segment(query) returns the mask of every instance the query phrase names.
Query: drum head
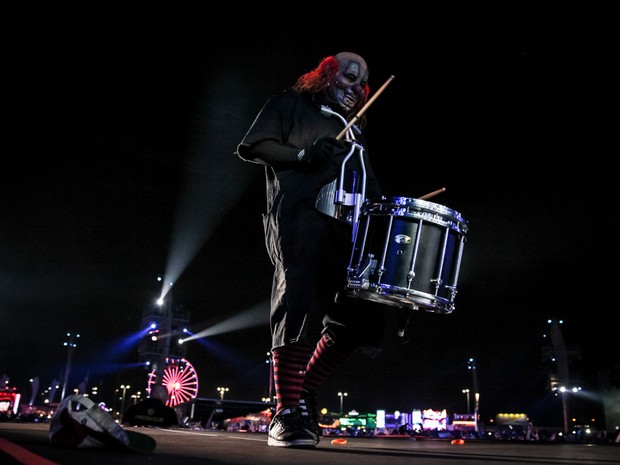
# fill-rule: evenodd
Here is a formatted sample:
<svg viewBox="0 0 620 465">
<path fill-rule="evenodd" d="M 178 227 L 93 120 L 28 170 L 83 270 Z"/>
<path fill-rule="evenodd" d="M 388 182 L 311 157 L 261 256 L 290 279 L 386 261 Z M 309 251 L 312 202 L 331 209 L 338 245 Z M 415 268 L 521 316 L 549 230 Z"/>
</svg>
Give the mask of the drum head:
<svg viewBox="0 0 620 465">
<path fill-rule="evenodd" d="M 466 234 L 468 227 L 467 221 L 463 218 L 459 212 L 439 204 L 419 199 L 404 197 L 393 197 L 388 200 L 370 201 L 366 201 L 362 208 L 362 214 L 373 215 L 391 215 L 397 217 L 420 219 L 434 223 L 443 226 L 448 227 L 461 234 Z"/>
</svg>

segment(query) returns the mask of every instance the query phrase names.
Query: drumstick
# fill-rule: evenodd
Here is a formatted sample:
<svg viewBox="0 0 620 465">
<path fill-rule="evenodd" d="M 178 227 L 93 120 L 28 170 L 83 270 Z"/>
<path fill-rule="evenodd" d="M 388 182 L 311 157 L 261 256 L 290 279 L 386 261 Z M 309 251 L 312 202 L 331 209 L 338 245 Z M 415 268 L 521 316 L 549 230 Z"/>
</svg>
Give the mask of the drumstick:
<svg viewBox="0 0 620 465">
<path fill-rule="evenodd" d="M 335 139 L 340 140 L 353 125 L 362 115 L 367 109 L 394 78 L 396 76 L 391 75 L 388 79 L 375 93 L 366 103 L 362 108 L 351 120 L 346 126 L 338 135 Z"/>
<path fill-rule="evenodd" d="M 435 196 L 445 191 L 446 189 L 447 188 L 443 187 L 437 190 L 426 194 L 418 198 L 421 200 L 425 200 Z"/>
</svg>

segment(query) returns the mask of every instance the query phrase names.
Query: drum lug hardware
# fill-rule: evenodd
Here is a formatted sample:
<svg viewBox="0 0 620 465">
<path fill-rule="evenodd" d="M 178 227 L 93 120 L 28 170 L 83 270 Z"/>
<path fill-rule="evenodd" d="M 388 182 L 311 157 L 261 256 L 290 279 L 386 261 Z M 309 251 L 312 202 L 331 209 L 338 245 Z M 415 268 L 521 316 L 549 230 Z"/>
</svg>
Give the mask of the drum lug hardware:
<svg viewBox="0 0 620 465">
<path fill-rule="evenodd" d="M 455 286 L 445 286 L 445 287 L 450 293 L 450 300 L 453 301 L 454 301 L 457 293 L 457 290 Z"/>
<path fill-rule="evenodd" d="M 375 272 L 377 265 L 377 260 L 375 259 L 373 254 L 369 254 L 365 262 L 360 265 L 356 270 L 350 270 L 350 276 L 348 280 L 349 286 L 360 289 L 369 289 L 370 279 L 371 275 Z"/>
</svg>

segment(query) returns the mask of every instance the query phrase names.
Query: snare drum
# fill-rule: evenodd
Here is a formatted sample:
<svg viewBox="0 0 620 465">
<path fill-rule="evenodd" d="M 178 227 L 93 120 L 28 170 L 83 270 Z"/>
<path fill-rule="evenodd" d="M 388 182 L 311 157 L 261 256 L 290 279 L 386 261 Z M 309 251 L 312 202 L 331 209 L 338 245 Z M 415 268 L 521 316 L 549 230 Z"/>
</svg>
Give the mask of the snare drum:
<svg viewBox="0 0 620 465">
<path fill-rule="evenodd" d="M 457 284 L 468 225 L 458 212 L 441 205 L 427 201 L 403 197 L 394 197 L 389 200 L 366 201 L 362 207 L 359 224 L 356 231 L 350 264 L 347 270 L 347 283 L 345 291 L 348 295 L 397 307 L 441 313 L 451 313 L 454 309 L 454 301 L 457 291 Z"/>
</svg>

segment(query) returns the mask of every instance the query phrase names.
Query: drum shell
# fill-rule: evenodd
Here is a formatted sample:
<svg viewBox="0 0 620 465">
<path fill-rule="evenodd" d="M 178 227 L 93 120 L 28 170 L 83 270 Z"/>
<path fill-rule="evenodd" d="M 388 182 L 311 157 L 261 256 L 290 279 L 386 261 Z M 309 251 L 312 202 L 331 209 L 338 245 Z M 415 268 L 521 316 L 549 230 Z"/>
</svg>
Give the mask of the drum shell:
<svg viewBox="0 0 620 465">
<path fill-rule="evenodd" d="M 347 291 L 349 295 L 400 307 L 408 307 L 449 314 L 454 310 L 454 300 L 457 290 L 458 277 L 467 230 L 467 223 L 458 212 L 431 202 L 403 197 L 396 197 L 389 200 L 367 201 L 363 206 L 360 221 L 356 232 L 348 274 Z"/>
</svg>

